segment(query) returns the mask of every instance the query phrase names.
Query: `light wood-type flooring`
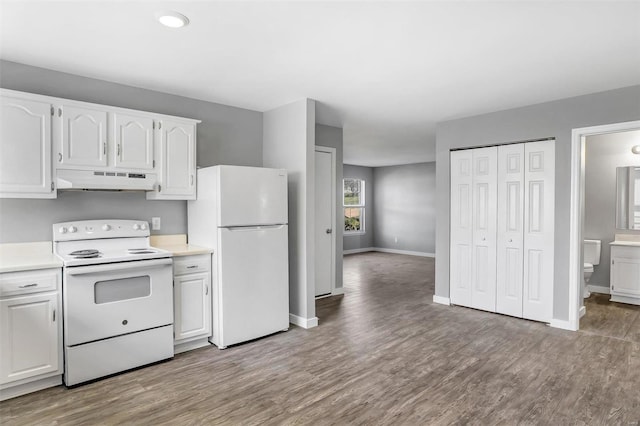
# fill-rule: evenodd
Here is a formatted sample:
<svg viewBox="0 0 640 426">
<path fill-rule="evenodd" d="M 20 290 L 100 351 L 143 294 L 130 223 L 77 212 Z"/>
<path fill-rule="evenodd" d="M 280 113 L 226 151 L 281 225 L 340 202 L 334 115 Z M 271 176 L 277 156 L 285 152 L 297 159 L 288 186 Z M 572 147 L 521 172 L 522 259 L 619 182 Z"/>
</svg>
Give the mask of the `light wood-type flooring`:
<svg viewBox="0 0 640 426">
<path fill-rule="evenodd" d="M 637 425 L 640 420 L 640 346 L 637 327 L 623 336 L 608 337 L 591 332 L 568 332 L 539 323 L 462 308 L 433 304 L 434 259 L 378 253 L 345 256 L 345 295 L 318 300 L 316 307 L 321 326 L 309 330 L 293 327 L 287 332 L 221 351 L 212 346 L 176 356 L 173 360 L 69 390 L 58 387 L 0 403 L 1 425 L 32 424 L 86 425 L 109 424 L 151 425 L 232 424 L 255 425 L 303 424 L 318 425 L 341 424 L 397 424 L 418 425 L 441 424 L 540 424 L 544 425 L 599 424 Z"/>
</svg>

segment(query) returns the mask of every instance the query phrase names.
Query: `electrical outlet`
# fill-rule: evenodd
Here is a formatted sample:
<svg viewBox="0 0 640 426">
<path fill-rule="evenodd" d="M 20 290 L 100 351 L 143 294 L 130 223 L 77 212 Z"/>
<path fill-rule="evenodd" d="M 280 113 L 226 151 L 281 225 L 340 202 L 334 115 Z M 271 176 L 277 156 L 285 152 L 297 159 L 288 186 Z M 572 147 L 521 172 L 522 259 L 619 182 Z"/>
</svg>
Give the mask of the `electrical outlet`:
<svg viewBox="0 0 640 426">
<path fill-rule="evenodd" d="M 159 217 L 152 217 L 152 230 L 160 230 L 161 228 L 161 218 Z"/>
<path fill-rule="evenodd" d="M 397 245 L 398 241 L 398 237 L 397 236 L 395 237 L 394 238 L 395 241 L 394 241 Z"/>
</svg>

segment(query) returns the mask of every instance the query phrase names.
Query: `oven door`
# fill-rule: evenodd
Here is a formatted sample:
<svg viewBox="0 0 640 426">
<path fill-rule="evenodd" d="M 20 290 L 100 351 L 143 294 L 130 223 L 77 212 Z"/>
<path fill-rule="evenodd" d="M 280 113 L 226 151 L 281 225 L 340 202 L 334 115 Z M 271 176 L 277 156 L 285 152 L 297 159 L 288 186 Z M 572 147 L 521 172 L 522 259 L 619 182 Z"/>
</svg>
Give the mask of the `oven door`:
<svg viewBox="0 0 640 426">
<path fill-rule="evenodd" d="M 71 346 L 166 325 L 173 324 L 172 260 L 167 258 L 85 266 L 65 267 L 63 285 L 65 345 Z"/>
</svg>

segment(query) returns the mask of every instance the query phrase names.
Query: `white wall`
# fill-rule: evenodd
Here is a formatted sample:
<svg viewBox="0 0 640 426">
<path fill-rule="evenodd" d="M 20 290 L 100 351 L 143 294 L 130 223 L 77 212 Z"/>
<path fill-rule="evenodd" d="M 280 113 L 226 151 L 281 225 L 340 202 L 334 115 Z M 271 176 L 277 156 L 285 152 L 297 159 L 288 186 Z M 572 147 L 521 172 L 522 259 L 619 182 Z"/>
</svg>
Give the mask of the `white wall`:
<svg viewBox="0 0 640 426">
<path fill-rule="evenodd" d="M 622 166 L 640 166 L 640 155 L 631 153 L 631 146 L 640 145 L 640 131 L 631 131 L 608 134 L 590 136 L 586 138 L 585 149 L 585 210 L 584 235 L 585 239 L 598 239 L 602 241 L 602 248 L 600 264 L 595 269 L 589 284 L 597 286 L 610 287 L 610 248 L 609 243 L 614 240 L 615 233 L 640 234 L 640 231 L 626 230 L 616 230 L 615 226 L 616 206 L 616 168 Z"/>
<path fill-rule="evenodd" d="M 288 172 L 289 222 L 289 249 L 290 313 L 312 324 L 317 320 L 315 316 L 314 245 L 315 127 L 315 101 L 305 99 L 265 112 L 263 116 L 263 167 L 285 168 Z"/>
</svg>

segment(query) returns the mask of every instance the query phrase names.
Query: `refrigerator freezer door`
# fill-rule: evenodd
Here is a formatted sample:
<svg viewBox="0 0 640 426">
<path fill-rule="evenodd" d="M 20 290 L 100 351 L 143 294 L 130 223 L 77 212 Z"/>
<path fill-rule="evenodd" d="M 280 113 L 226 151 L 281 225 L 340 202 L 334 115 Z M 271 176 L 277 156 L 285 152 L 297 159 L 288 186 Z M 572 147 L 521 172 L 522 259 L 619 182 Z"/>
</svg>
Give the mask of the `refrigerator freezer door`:
<svg viewBox="0 0 640 426">
<path fill-rule="evenodd" d="M 232 228 L 220 228 L 218 257 L 219 297 L 219 342 L 222 347 L 246 341 L 287 329 L 289 325 L 288 240 L 286 225 L 273 226 Z"/>
<path fill-rule="evenodd" d="M 285 170 L 253 167 L 225 166 L 219 166 L 219 192 L 220 214 L 218 226 L 222 227 L 269 224 L 283 224 L 288 223 L 287 184 L 287 175 Z"/>
</svg>

